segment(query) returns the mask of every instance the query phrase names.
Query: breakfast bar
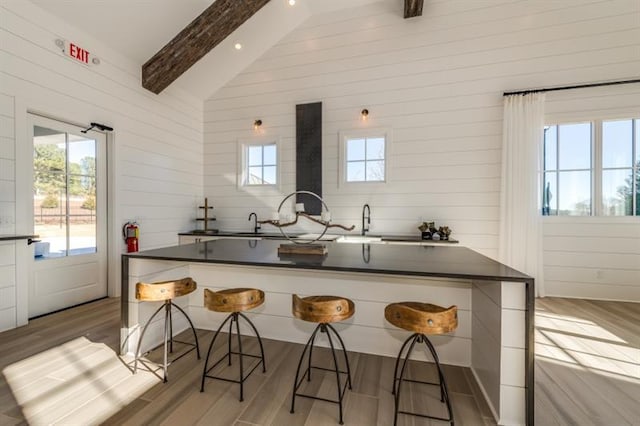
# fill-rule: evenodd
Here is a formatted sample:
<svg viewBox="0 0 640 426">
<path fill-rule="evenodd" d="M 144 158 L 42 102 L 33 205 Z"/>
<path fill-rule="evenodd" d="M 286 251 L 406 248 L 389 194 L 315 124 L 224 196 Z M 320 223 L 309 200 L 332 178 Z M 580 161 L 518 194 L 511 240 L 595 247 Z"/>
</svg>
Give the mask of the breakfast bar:
<svg viewBox="0 0 640 426">
<path fill-rule="evenodd" d="M 291 314 L 291 295 L 331 294 L 352 299 L 355 304 L 355 316 L 335 326 L 343 336 L 348 350 L 394 357 L 407 335 L 384 320 L 384 307 L 389 303 L 413 300 L 444 306 L 457 305 L 460 326 L 452 333 L 432 337 L 441 362 L 470 368 L 499 424 L 534 424 L 533 390 L 534 382 L 533 341 L 534 279 L 465 247 L 380 244 L 355 244 L 327 243 L 327 255 L 278 255 L 278 248 L 282 241 L 247 239 L 221 239 L 122 255 L 122 291 L 121 340 L 123 353 L 134 353 L 140 324 L 144 324 L 159 305 L 152 303 L 138 303 L 135 297 L 135 283 L 168 280 L 189 276 L 197 282 L 197 290 L 176 302 L 189 314 L 196 328 L 215 330 L 224 319 L 224 315 L 206 310 L 202 301 L 205 287 L 214 291 L 234 287 L 256 287 L 266 292 L 265 303 L 247 316 L 258 326 L 263 337 L 298 343 L 306 341 L 313 326 L 294 319 Z M 145 351 L 162 341 L 162 324 L 158 321 L 148 328 Z M 189 325 L 176 319 L 175 330 L 186 329 Z M 428 360 L 421 352 L 414 358 Z"/>
</svg>

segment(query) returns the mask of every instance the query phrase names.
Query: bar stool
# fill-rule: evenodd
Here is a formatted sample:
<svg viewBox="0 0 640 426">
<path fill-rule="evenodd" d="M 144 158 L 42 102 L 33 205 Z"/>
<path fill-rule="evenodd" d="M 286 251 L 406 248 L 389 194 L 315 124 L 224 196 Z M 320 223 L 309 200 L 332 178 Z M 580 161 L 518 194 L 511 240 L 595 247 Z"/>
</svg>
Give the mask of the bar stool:
<svg viewBox="0 0 640 426">
<path fill-rule="evenodd" d="M 453 426 L 454 422 L 450 399 L 446 383 L 436 350 L 426 335 L 439 335 L 451 332 L 457 328 L 458 322 L 456 305 L 446 308 L 430 304 L 415 302 L 390 303 L 385 309 L 385 318 L 392 324 L 405 330 L 414 332 L 402 345 L 395 364 L 394 377 L 392 392 L 395 396 L 394 425 L 398 424 L 397 419 L 399 413 L 438 420 L 448 422 Z M 439 386 L 440 390 L 441 402 L 446 403 L 448 418 L 437 417 L 424 414 L 399 410 L 399 404 L 401 388 L 403 381 Z M 439 382 L 435 383 L 412 380 L 403 378 L 408 361 L 416 343 L 424 343 L 430 352 L 435 362 L 438 372 Z M 409 344 L 409 348 L 403 360 L 399 378 L 398 369 L 403 352 Z"/>
<path fill-rule="evenodd" d="M 299 361 L 294 382 L 292 400 L 290 413 L 294 413 L 296 396 L 331 402 L 339 405 L 339 424 L 343 424 L 343 412 L 342 401 L 347 387 L 352 390 L 350 367 L 347 352 L 342 339 L 331 323 L 342 321 L 351 317 L 355 312 L 355 305 L 350 299 L 333 296 L 313 296 L 301 298 L 294 294 L 292 298 L 292 314 L 297 318 L 308 322 L 319 323 L 316 327 L 304 348 Z M 338 400 L 331 400 L 297 392 L 305 376 L 310 382 L 312 368 L 336 373 Z M 313 347 L 318 331 L 327 335 L 331 349 L 335 370 L 312 365 L 312 359 Z M 330 331 L 336 336 L 342 349 L 346 365 L 347 371 L 340 371 L 333 341 Z M 309 350 L 308 364 L 304 373 L 299 380 L 300 370 L 307 350 Z M 340 374 L 347 374 L 347 379 L 343 387 L 340 382 Z"/>
<path fill-rule="evenodd" d="M 200 391 L 204 393 L 205 378 L 211 378 L 240 384 L 240 395 L 239 400 L 243 401 L 243 383 L 261 363 L 265 373 L 266 367 L 262 340 L 254 324 L 241 312 L 250 310 L 263 304 L 265 296 L 263 290 L 246 288 L 237 288 L 214 292 L 208 289 L 204 289 L 204 304 L 207 309 L 216 312 L 231 312 L 217 330 L 210 344 L 204 366 Z M 260 346 L 261 356 L 243 353 L 239 322 L 240 318 L 244 319 L 256 334 Z M 239 355 L 239 380 L 234 380 L 218 376 L 208 375 L 208 373 L 225 359 L 228 359 L 228 366 L 232 365 L 231 354 Z M 218 335 L 229 320 L 228 349 L 226 354 L 217 361 L 209 368 L 207 368 L 211 352 Z M 260 358 L 259 362 L 244 376 L 244 370 L 243 357 Z M 236 326 L 236 330 L 238 346 L 238 351 L 232 351 L 232 332 L 234 322 Z"/>
<path fill-rule="evenodd" d="M 166 383 L 168 379 L 167 371 L 168 365 L 195 349 L 197 352 L 197 358 L 200 359 L 199 347 L 197 334 L 194 326 L 190 318 L 181 307 L 173 303 L 173 299 L 178 297 L 187 295 L 195 291 L 197 287 L 196 283 L 192 278 L 188 277 L 183 279 L 151 283 L 138 282 L 136 285 L 136 299 L 140 301 L 152 302 L 153 301 L 161 301 L 165 302 L 154 313 L 145 324 L 139 338 L 134 363 L 134 375 L 137 371 L 137 364 L 141 355 L 141 347 L 143 339 L 148 327 L 159 312 L 163 309 L 165 310 L 164 333 L 164 356 L 163 360 L 164 382 Z M 175 307 L 187 320 L 193 332 L 195 340 L 195 344 L 175 340 L 173 336 L 172 307 Z M 173 353 L 173 341 L 194 347 L 169 362 L 167 353 Z M 142 360 L 139 361 L 144 364 Z"/>
</svg>

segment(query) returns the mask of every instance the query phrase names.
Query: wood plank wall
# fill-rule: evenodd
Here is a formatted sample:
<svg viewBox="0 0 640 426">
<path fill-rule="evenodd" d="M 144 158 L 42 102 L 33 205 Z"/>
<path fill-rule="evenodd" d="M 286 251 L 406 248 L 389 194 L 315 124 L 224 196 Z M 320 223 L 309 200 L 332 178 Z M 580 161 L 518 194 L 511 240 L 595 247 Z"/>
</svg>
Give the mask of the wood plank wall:
<svg viewBox="0 0 640 426">
<path fill-rule="evenodd" d="M 420 18 L 405 21 L 390 2 L 371 5 L 364 13 L 360 7 L 310 18 L 205 102 L 204 127 L 204 191 L 218 209 L 219 227 L 226 229 L 249 230 L 248 213 L 256 210 L 260 217 L 268 217 L 283 196 L 295 189 L 295 104 L 318 100 L 324 105 L 323 160 L 323 192 L 336 222 L 359 225 L 363 203 L 372 205 L 372 233 L 415 233 L 419 221 L 430 219 L 453 228 L 453 236 L 469 246 L 491 256 L 497 256 L 502 125 L 502 94 L 504 90 L 624 78 L 638 74 L 640 37 L 638 3 L 634 0 L 539 2 L 519 2 L 508 0 L 461 2 L 431 0 Z M 389 158 L 389 181 L 384 187 L 338 186 L 338 132 L 365 127 L 391 129 L 393 135 Z M 237 140 L 254 137 L 253 119 L 262 118 L 261 135 L 281 136 L 283 160 L 281 188 L 262 191 L 237 189 L 236 180 Z M 366 107 L 370 112 L 367 123 L 360 121 L 360 111 Z"/>
<path fill-rule="evenodd" d="M 0 93 L 0 234 L 15 234 L 15 134 L 13 121 L 14 117 L 14 97 Z M 0 242 L 0 331 L 16 327 L 16 243 L 12 241 Z"/>
</svg>

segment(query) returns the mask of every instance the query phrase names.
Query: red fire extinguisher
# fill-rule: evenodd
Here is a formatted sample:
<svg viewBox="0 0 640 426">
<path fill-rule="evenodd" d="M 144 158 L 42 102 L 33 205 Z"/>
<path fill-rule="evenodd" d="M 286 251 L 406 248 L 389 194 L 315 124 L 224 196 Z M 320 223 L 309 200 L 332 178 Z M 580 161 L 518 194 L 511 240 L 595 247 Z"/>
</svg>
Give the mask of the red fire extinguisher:
<svg viewBox="0 0 640 426">
<path fill-rule="evenodd" d="M 127 253 L 137 252 L 139 248 L 138 244 L 139 234 L 139 225 L 135 222 L 126 222 L 123 227 L 123 237 L 127 245 Z"/>
</svg>

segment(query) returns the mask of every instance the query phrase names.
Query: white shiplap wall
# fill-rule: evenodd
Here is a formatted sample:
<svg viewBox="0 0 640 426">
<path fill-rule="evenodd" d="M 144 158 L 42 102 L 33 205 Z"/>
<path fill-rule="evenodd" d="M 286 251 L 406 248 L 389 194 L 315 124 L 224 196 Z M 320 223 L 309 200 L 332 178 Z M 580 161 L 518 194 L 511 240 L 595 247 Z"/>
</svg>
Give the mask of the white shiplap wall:
<svg viewBox="0 0 640 426">
<path fill-rule="evenodd" d="M 0 234 L 15 234 L 15 137 L 13 124 L 14 114 L 14 98 L 0 93 Z M 15 253 L 16 243 L 12 241 L 0 242 L 0 331 L 16 327 L 16 289 L 15 285 L 16 279 L 16 262 Z"/>
<path fill-rule="evenodd" d="M 635 301 L 640 303 L 640 217 L 544 217 L 544 267 L 546 294 L 552 296 Z M 640 84 L 635 84 L 551 93 L 547 94 L 546 113 L 546 122 L 550 124 L 608 119 L 640 118 Z"/>
<path fill-rule="evenodd" d="M 142 89 L 140 79 L 140 67 L 87 35 L 26 1 L 8 1 L 0 3 L 0 89 L 2 136 L 0 140 L 3 187 L 1 203 L 3 223 L 16 212 L 10 200 L 5 200 L 14 190 L 13 185 L 4 183 L 5 166 L 14 167 L 11 158 L 22 137 L 26 137 L 26 110 L 33 111 L 55 118 L 78 123 L 101 122 L 116 128 L 109 142 L 114 148 L 114 156 L 108 160 L 114 167 L 114 228 L 110 230 L 110 237 L 115 244 L 110 249 L 115 260 L 110 265 L 110 277 L 119 277 L 119 254 L 123 249 L 120 226 L 127 220 L 137 219 L 141 226 L 140 248 L 144 249 L 177 244 L 177 233 L 193 227 L 196 206 L 202 195 L 202 122 L 203 106 L 201 101 L 175 89 L 169 89 L 159 96 Z M 101 59 L 101 65 L 87 67 L 63 55 L 54 44 L 58 38 L 74 41 Z M 9 101 L 16 98 L 16 117 L 7 116 Z M 18 218 L 15 230 L 28 233 L 32 224 L 22 223 Z M 10 138 L 15 126 L 17 137 L 15 144 Z M 28 164 L 15 164 L 15 168 L 32 167 Z"/>
<path fill-rule="evenodd" d="M 204 192 L 215 205 L 220 228 L 248 230 L 247 214 L 253 211 L 266 218 L 285 194 L 295 189 L 295 104 L 316 101 L 323 101 L 323 192 L 336 222 L 359 225 L 363 203 L 372 205 L 372 233 L 416 233 L 419 221 L 430 219 L 449 226 L 463 243 L 493 257 L 497 256 L 502 125 L 502 94 L 503 90 L 627 78 L 640 74 L 640 6 L 636 0 L 595 1 L 582 0 L 554 1 L 529 1 L 489 0 L 473 1 L 427 0 L 423 17 L 404 21 L 397 0 L 313 17 L 296 29 L 205 103 L 204 144 Z M 338 187 L 338 132 L 363 127 L 392 128 L 393 139 L 389 157 L 389 182 L 383 187 Z M 236 185 L 237 141 L 255 136 L 252 125 L 255 118 L 263 119 L 261 134 L 282 138 L 282 185 L 278 191 L 239 191 Z M 359 112 L 364 106 L 371 112 L 367 123 L 360 122 Z"/>
</svg>

